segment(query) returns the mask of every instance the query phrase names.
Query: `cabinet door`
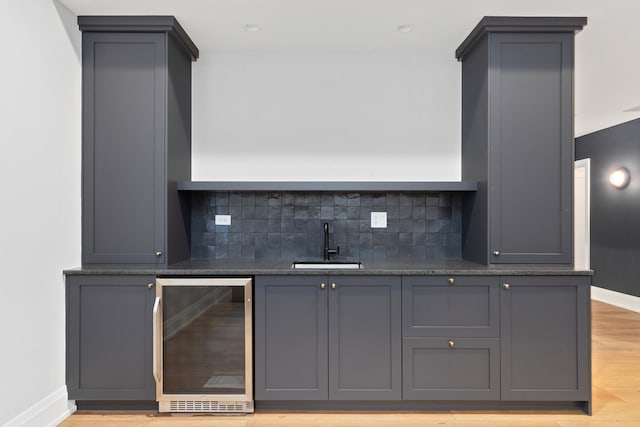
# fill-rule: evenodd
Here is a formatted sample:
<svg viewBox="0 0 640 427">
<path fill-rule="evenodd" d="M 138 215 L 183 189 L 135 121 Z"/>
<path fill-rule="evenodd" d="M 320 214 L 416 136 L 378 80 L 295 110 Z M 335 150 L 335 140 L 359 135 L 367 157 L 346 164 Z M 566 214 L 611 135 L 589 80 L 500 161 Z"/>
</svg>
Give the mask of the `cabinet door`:
<svg viewBox="0 0 640 427">
<path fill-rule="evenodd" d="M 499 338 L 449 338 L 405 338 L 403 350 L 403 399 L 408 400 L 496 400 L 500 398 L 500 371 Z"/>
<path fill-rule="evenodd" d="M 552 400 L 585 401 L 590 400 L 590 277 L 550 276 L 509 277 L 504 276 L 501 294 L 501 396 L 503 400 Z"/>
<path fill-rule="evenodd" d="M 327 289 L 325 276 L 258 276 L 255 280 L 255 394 L 256 400 L 326 400 L 328 396 L 327 337 Z"/>
<path fill-rule="evenodd" d="M 337 276 L 330 278 L 329 301 L 329 398 L 351 400 L 386 400 L 401 399 L 401 284 L 400 277 L 376 276 Z"/>
<path fill-rule="evenodd" d="M 67 386 L 70 399 L 81 400 L 155 400 L 155 384 L 152 371 L 152 310 L 155 293 L 153 286 L 155 280 L 154 276 L 68 276 L 67 281 L 67 343 Z"/>
<path fill-rule="evenodd" d="M 489 96 L 490 106 L 489 132 L 490 136 L 489 243 L 490 263 L 572 263 L 573 169 L 573 33 L 526 34 L 491 34 L 490 50 Z"/>
<path fill-rule="evenodd" d="M 402 278 L 403 300 L 403 336 L 408 337 L 499 337 L 499 295 L 498 288 L 499 278 L 488 276 L 481 277 L 475 276 L 416 276 Z"/>
<path fill-rule="evenodd" d="M 166 77 L 166 51 L 164 34 L 106 33 L 83 33 L 83 263 L 164 263 L 165 196 L 164 185 L 164 161 Z"/>
</svg>

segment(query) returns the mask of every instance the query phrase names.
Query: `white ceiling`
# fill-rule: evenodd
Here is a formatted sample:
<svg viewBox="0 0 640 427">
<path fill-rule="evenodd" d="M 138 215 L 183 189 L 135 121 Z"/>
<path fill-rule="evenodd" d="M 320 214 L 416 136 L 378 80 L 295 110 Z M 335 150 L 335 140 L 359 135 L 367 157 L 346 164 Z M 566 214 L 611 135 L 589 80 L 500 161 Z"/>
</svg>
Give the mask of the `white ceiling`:
<svg viewBox="0 0 640 427">
<path fill-rule="evenodd" d="M 455 49 L 482 17 L 487 15 L 522 16 L 587 16 L 589 21 L 585 29 L 576 37 L 576 136 L 639 117 L 640 91 L 636 71 L 640 66 L 637 44 L 640 40 L 640 1 L 636 0 L 470 0 L 179 0 L 58 0 L 77 15 L 175 15 L 203 54 L 225 51 L 370 51 L 421 50 L 454 59 Z M 398 32 L 397 26 L 412 24 L 415 29 L 408 33 Z M 248 32 L 243 29 L 248 24 L 259 24 L 260 31 Z"/>
</svg>

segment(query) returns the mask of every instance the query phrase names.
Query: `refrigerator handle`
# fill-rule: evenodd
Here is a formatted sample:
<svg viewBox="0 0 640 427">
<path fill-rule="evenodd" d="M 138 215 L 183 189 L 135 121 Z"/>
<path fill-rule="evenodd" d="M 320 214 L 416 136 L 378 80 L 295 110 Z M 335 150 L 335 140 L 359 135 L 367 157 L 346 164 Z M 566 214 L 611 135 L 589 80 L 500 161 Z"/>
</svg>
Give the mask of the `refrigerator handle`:
<svg viewBox="0 0 640 427">
<path fill-rule="evenodd" d="M 162 392 L 161 374 L 159 368 L 162 362 L 158 359 L 162 356 L 160 354 L 161 352 L 160 347 L 162 344 L 162 338 L 158 335 L 161 333 L 160 324 L 160 319 L 161 311 L 160 306 L 161 300 L 160 296 L 156 296 L 153 307 L 153 356 L 153 374 L 156 384 L 157 394 Z"/>
</svg>

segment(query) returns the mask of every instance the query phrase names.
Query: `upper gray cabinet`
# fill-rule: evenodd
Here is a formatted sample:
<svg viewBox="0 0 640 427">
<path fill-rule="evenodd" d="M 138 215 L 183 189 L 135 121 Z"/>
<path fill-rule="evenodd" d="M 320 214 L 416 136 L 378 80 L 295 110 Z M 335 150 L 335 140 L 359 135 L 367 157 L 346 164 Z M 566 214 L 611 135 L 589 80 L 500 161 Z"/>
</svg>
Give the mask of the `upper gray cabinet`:
<svg viewBox="0 0 640 427">
<path fill-rule="evenodd" d="M 456 51 L 456 58 L 462 62 L 463 97 L 462 122 L 462 170 L 463 180 L 478 180 L 478 191 L 466 200 L 464 211 L 463 258 L 487 264 L 512 263 L 553 264 L 571 264 L 573 260 L 573 86 L 574 36 L 586 23 L 586 18 L 537 18 L 485 17 Z"/>
<path fill-rule="evenodd" d="M 197 58 L 198 50 L 173 17 L 153 16 L 134 17 L 82 16 L 77 19 L 83 35 L 82 59 L 83 183 L 82 255 L 83 264 L 100 263 L 146 263 L 163 265 L 189 257 L 189 216 L 186 202 L 181 200 L 176 187 L 178 181 L 190 179 L 191 101 L 191 62 Z"/>
</svg>

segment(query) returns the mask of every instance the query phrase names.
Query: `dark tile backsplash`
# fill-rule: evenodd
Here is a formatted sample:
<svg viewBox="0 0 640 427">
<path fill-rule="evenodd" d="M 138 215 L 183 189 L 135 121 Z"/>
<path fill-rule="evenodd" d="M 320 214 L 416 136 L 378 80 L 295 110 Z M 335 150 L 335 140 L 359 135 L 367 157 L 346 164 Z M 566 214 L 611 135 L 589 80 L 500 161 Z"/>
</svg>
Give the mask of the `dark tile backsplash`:
<svg viewBox="0 0 640 427">
<path fill-rule="evenodd" d="M 461 258 L 461 195 L 456 193 L 400 193 L 292 192 L 193 192 L 192 197 L 192 227 L 191 246 L 192 258 L 225 259 L 251 259 L 282 258 L 287 259 L 322 258 L 323 242 L 323 223 L 328 222 L 330 229 L 330 247 L 340 246 L 340 253 L 336 258 L 372 259 L 393 258 L 430 259 Z M 387 229 L 370 228 L 370 215 L 372 211 L 387 212 Z M 231 214 L 231 226 L 215 225 L 215 214 Z"/>
</svg>

